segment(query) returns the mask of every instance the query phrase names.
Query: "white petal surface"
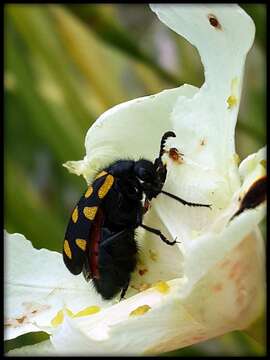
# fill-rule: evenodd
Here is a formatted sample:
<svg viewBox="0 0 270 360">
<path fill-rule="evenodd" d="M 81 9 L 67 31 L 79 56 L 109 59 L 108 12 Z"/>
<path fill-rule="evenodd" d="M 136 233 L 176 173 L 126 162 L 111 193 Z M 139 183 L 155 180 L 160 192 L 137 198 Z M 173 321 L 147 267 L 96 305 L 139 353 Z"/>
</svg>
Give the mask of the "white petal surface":
<svg viewBox="0 0 270 360">
<path fill-rule="evenodd" d="M 183 36 L 198 49 L 205 71 L 205 82 L 201 89 L 193 98 L 189 99 L 179 97 L 173 111 L 172 120 L 177 136 L 177 142 L 182 148 L 184 154 L 201 164 L 218 170 L 222 174 L 228 177 L 228 166 L 230 162 L 230 157 L 235 153 L 234 132 L 240 99 L 245 57 L 254 40 L 255 28 L 252 20 L 238 5 L 202 4 L 155 4 L 150 7 L 166 25 L 179 34 Z M 218 26 L 211 25 L 210 18 L 214 19 L 218 22 Z"/>
<path fill-rule="evenodd" d="M 241 195 L 257 180 L 265 176 L 266 176 L 266 147 L 264 147 L 261 149 L 256 153 L 250 155 L 245 159 L 242 161 L 239 167 L 240 176 L 242 181 L 241 191 L 240 193 Z"/>
<path fill-rule="evenodd" d="M 109 306 L 110 302 L 103 302 L 100 297 L 94 290 L 89 283 L 86 283 L 82 276 L 74 276 L 68 272 L 63 262 L 62 255 L 58 253 L 44 249 L 38 250 L 33 248 L 31 242 L 25 239 L 25 237 L 19 234 L 9 234 L 5 231 L 5 281 L 4 285 L 5 295 L 5 302 L 4 306 L 5 314 L 5 340 L 10 339 L 31 331 L 39 331 L 43 330 L 48 332 L 52 331 L 51 321 L 56 315 L 59 310 L 66 307 L 75 312 L 92 305 Z"/>
<path fill-rule="evenodd" d="M 147 290 L 93 316 L 76 319 L 66 318 L 63 324 L 59 327 L 52 337 L 53 344 L 59 353 L 77 355 L 102 355 L 106 354 L 123 355 L 156 354 L 182 347 L 220 335 L 228 331 L 242 328 L 251 322 L 261 309 L 264 302 L 263 292 L 264 288 L 264 267 L 261 251 L 262 240 L 258 232 L 254 232 L 243 240 L 235 249 L 231 251 L 198 282 L 189 295 L 183 296 L 181 289 L 185 282 L 178 280 L 168 281 L 169 291 L 164 293 L 158 291 L 155 287 Z M 136 316 L 130 316 L 131 312 L 140 306 L 149 306 L 148 311 Z"/>
<path fill-rule="evenodd" d="M 230 220 L 239 208 L 243 197 L 252 184 L 266 175 L 266 170 L 264 162 L 266 158 L 266 149 L 262 148 L 256 154 L 252 154 L 241 163 L 239 168 L 242 185 L 235 193 L 231 199 L 229 206 L 219 213 L 211 225 L 205 228 L 203 234 L 198 233 L 199 236 L 186 244 L 184 273 L 188 279 L 188 285 L 185 291 L 192 288 L 193 284 L 199 280 L 206 272 L 226 254 L 239 244 L 245 236 L 249 234 L 261 221 L 265 217 L 266 211 L 266 203 L 264 202 L 253 209 L 247 209 L 231 221 Z M 194 266 L 195 262 L 198 266 Z"/>
<path fill-rule="evenodd" d="M 78 175 L 82 174 L 89 183 L 92 180 L 97 171 L 119 158 L 126 159 L 130 158 L 136 160 L 143 157 L 153 161 L 158 156 L 161 137 L 167 131 L 172 129 L 172 125 L 170 117 L 174 104 L 178 96 L 192 97 L 196 93 L 197 88 L 189 85 L 185 85 L 179 88 L 163 91 L 158 94 L 135 99 L 116 106 L 103 113 L 96 121 L 88 131 L 85 141 L 86 153 L 84 160 L 76 162 L 68 162 L 65 166 L 72 172 Z"/>
</svg>

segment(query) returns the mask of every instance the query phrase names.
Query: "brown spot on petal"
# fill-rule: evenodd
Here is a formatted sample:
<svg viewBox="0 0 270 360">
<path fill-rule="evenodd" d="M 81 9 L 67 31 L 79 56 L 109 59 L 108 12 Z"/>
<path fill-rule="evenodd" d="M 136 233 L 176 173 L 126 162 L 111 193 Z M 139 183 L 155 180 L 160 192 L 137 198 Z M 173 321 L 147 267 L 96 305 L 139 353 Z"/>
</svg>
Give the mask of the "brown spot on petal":
<svg viewBox="0 0 270 360">
<path fill-rule="evenodd" d="M 202 146 L 206 145 L 206 140 L 204 137 L 200 142 L 201 147 Z"/>
<path fill-rule="evenodd" d="M 208 18 L 210 25 L 217 29 L 221 30 L 221 25 L 218 20 L 216 16 L 212 14 L 208 14 Z"/>
<path fill-rule="evenodd" d="M 145 269 L 141 269 L 137 272 L 139 272 L 139 275 L 143 276 L 148 270 L 149 269 L 143 268 Z"/>
<path fill-rule="evenodd" d="M 17 322 L 20 324 L 24 323 L 27 318 L 27 316 L 25 315 L 20 318 L 16 318 Z"/>
<path fill-rule="evenodd" d="M 216 293 L 220 292 L 222 290 L 223 286 L 221 283 L 218 283 L 214 285 L 213 288 L 213 292 Z"/>
<path fill-rule="evenodd" d="M 205 340 L 207 338 L 204 336 L 195 336 L 192 338 L 194 342 L 197 342 Z"/>
<path fill-rule="evenodd" d="M 238 262 L 237 262 L 233 264 L 229 273 L 229 278 L 231 279 L 236 278 L 239 273 L 239 272 L 241 269 L 241 264 Z"/>
</svg>

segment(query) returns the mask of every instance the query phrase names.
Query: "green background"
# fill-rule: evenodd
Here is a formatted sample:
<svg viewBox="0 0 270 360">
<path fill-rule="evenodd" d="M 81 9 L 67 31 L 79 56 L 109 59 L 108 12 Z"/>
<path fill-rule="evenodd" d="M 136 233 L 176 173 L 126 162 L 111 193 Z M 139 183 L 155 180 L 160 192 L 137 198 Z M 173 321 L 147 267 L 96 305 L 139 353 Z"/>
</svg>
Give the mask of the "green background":
<svg viewBox="0 0 270 360">
<path fill-rule="evenodd" d="M 114 105 L 138 97 L 151 94 L 186 83 L 201 86 L 203 82 L 203 70 L 198 53 L 188 42 L 171 31 L 162 24 L 146 5 L 111 4 L 105 5 L 17 5 L 5 5 L 4 42 L 5 52 L 4 75 L 4 225 L 9 233 L 20 232 L 30 239 L 35 247 L 61 251 L 63 236 L 70 212 L 86 186 L 84 179 L 70 174 L 62 165 L 65 161 L 82 159 L 85 154 L 84 141 L 87 130 L 99 115 Z M 236 133 L 237 151 L 241 159 L 261 148 L 266 143 L 266 5 L 243 5 L 256 24 L 256 40 L 247 58 L 243 91 Z M 231 356 L 264 355 L 263 335 L 259 344 L 245 333 L 235 332 L 210 341 L 167 354 L 171 356 L 203 356 L 226 355 Z M 6 342 L 6 350 L 38 341 L 44 338 L 44 334 L 31 334 Z M 256 332 L 262 333 L 263 318 L 257 324 Z"/>
</svg>

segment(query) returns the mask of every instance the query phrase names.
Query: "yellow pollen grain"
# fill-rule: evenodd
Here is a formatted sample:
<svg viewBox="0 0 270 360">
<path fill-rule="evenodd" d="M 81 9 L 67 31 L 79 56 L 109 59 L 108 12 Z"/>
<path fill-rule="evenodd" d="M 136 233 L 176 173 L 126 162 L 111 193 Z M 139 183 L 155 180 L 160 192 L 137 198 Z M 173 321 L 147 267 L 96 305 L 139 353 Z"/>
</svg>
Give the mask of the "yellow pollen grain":
<svg viewBox="0 0 270 360">
<path fill-rule="evenodd" d="M 88 307 L 80 311 L 74 315 L 75 318 L 80 317 L 91 315 L 99 312 L 102 309 L 98 306 L 92 306 Z"/>
<path fill-rule="evenodd" d="M 93 220 L 95 217 L 96 213 L 98 209 L 98 207 L 94 206 L 96 207 L 85 207 L 83 210 L 83 212 L 86 218 L 90 220 Z"/>
<path fill-rule="evenodd" d="M 76 223 L 78 219 L 78 207 L 76 207 L 73 212 L 72 215 L 72 219 L 74 223 Z"/>
<path fill-rule="evenodd" d="M 70 317 L 74 317 L 74 315 L 72 311 L 69 309 L 67 308 L 65 309 L 68 316 Z"/>
<path fill-rule="evenodd" d="M 64 251 L 68 258 L 71 259 L 72 257 L 71 249 L 70 248 L 69 244 L 67 240 L 64 240 Z"/>
<path fill-rule="evenodd" d="M 64 313 L 63 309 L 61 310 L 59 310 L 56 315 L 51 321 L 51 325 L 54 327 L 56 327 L 62 323 L 64 318 Z M 65 307 L 66 314 L 70 317 L 74 317 L 74 315 L 72 311 L 70 309 L 66 308 Z"/>
<path fill-rule="evenodd" d="M 164 294 L 168 293 L 170 288 L 168 284 L 167 283 L 163 281 L 160 281 L 156 283 L 154 287 L 156 290 L 163 294 Z"/>
<path fill-rule="evenodd" d="M 136 309 L 131 312 L 130 312 L 129 316 L 139 316 L 144 314 L 150 310 L 152 308 L 148 305 L 143 305 L 136 308 Z"/>
<path fill-rule="evenodd" d="M 90 197 L 93 192 L 93 187 L 90 185 L 85 193 L 84 197 L 85 195 L 85 199 L 86 198 Z"/>
<path fill-rule="evenodd" d="M 82 239 L 76 239 L 75 241 L 78 247 L 82 249 L 84 252 L 86 248 L 86 240 Z"/>
<path fill-rule="evenodd" d="M 63 310 L 59 310 L 61 311 L 58 311 L 55 317 L 51 320 L 51 324 L 53 327 L 57 327 L 59 325 L 63 322 L 64 316 Z"/>
<path fill-rule="evenodd" d="M 105 171 L 103 171 L 101 172 L 97 175 L 95 179 L 97 179 L 107 174 L 107 172 Z"/>
<path fill-rule="evenodd" d="M 155 262 L 156 260 L 157 262 L 158 256 L 158 255 L 156 251 L 154 250 L 149 249 L 149 255 L 151 260 Z"/>
<path fill-rule="evenodd" d="M 236 106 L 237 104 L 237 99 L 234 95 L 230 95 L 227 100 L 228 108 L 230 109 Z"/>
<path fill-rule="evenodd" d="M 114 181 L 114 177 L 113 176 L 109 174 L 106 178 L 103 184 L 100 188 L 98 192 L 98 196 L 100 199 L 104 198 L 112 186 Z"/>
</svg>

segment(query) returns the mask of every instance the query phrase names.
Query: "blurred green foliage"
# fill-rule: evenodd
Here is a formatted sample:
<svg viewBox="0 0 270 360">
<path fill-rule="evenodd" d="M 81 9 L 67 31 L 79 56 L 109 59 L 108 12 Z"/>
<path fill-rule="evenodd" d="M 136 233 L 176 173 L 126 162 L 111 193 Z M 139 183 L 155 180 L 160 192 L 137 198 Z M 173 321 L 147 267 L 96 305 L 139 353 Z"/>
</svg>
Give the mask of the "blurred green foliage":
<svg viewBox="0 0 270 360">
<path fill-rule="evenodd" d="M 5 50 L 4 67 L 4 143 L 5 227 L 10 233 L 19 232 L 31 240 L 36 248 L 44 247 L 61 252 L 63 236 L 70 211 L 85 187 L 84 180 L 68 173 L 62 166 L 65 161 L 82 159 L 85 153 L 84 142 L 86 131 L 100 114 L 110 107 L 133 98 L 158 92 L 164 89 L 187 83 L 199 86 L 203 83 L 203 71 L 197 50 L 158 21 L 147 5 L 102 4 L 96 5 L 39 5 L 11 4 L 5 6 L 4 19 L 4 46 Z M 248 4 L 243 6 L 254 20 L 257 28 L 255 43 L 247 58 L 245 80 L 237 130 L 237 150 L 241 159 L 262 147 L 266 141 L 266 4 Z M 264 350 L 242 333 L 236 332 L 205 343 L 196 345 L 168 354 L 172 356 L 199 356 L 224 355 L 233 356 L 262 355 Z M 44 339 L 37 334 L 7 342 L 7 349 Z M 171 55 L 164 58 L 164 44 Z"/>
</svg>

